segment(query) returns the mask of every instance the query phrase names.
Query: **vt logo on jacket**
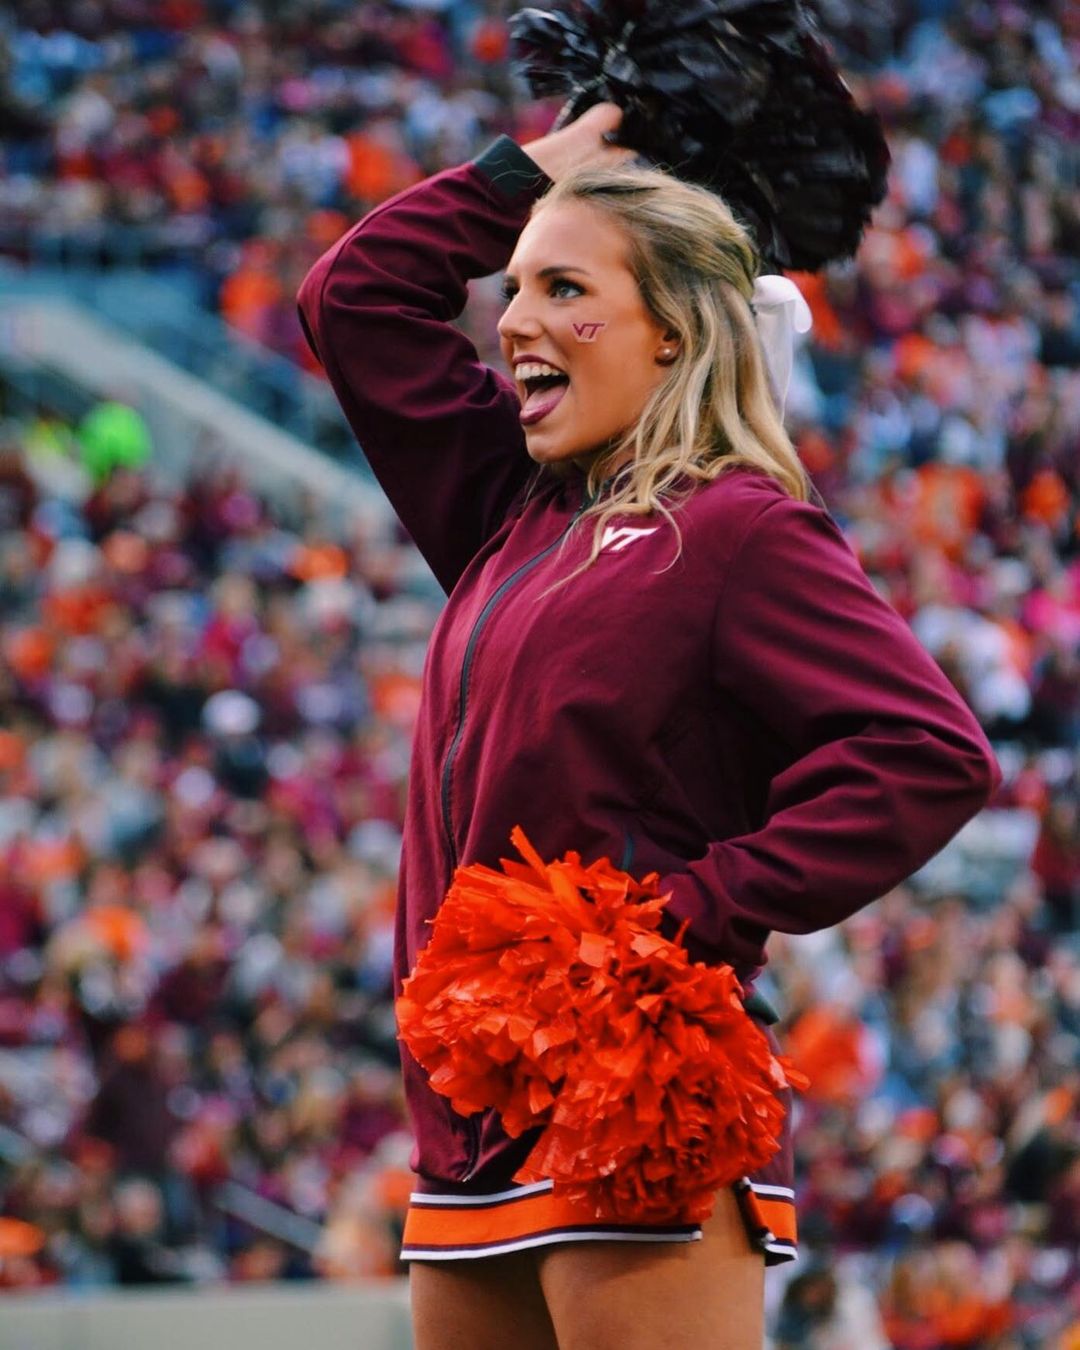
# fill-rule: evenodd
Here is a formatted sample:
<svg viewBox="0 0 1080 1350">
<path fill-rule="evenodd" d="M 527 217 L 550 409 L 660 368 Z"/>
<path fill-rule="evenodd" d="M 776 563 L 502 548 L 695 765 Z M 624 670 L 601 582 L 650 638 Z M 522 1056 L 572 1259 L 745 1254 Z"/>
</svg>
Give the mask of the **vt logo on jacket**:
<svg viewBox="0 0 1080 1350">
<path fill-rule="evenodd" d="M 625 526 L 619 527 L 607 525 L 603 533 L 599 552 L 615 552 L 623 550 L 636 541 L 655 532 L 660 527 L 638 528 Z"/>
</svg>

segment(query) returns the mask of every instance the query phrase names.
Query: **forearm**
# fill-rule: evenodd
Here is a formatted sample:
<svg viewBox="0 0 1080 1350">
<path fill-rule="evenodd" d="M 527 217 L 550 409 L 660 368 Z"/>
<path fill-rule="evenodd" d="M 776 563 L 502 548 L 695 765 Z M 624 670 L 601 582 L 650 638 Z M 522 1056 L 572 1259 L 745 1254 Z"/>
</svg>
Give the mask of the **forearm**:
<svg viewBox="0 0 1080 1350">
<path fill-rule="evenodd" d="M 302 320 L 316 354 L 326 364 L 323 314 L 328 301 L 327 286 L 331 276 L 345 287 L 345 299 L 371 295 L 375 302 L 385 297 L 389 280 L 391 300 L 398 294 L 393 284 L 407 279 L 411 287 L 406 299 L 421 306 L 434 302 L 434 318 L 459 316 L 466 300 L 465 282 L 504 267 L 533 203 L 554 182 L 577 167 L 592 164 L 621 164 L 633 157 L 633 152 L 604 138 L 615 133 L 623 114 L 613 105 L 600 103 L 567 127 L 519 146 L 508 136 L 501 136 L 471 163 L 444 171 L 401 192 L 373 210 L 318 260 L 301 286 L 298 299 Z M 439 231 L 447 215 L 457 222 L 464 236 Z"/>
<path fill-rule="evenodd" d="M 757 965 L 768 930 L 804 933 L 836 924 L 899 883 L 929 860 L 989 799 L 1001 780 L 1001 771 L 977 720 L 898 614 L 875 591 L 831 517 L 815 505 L 785 500 L 769 506 L 748 526 L 717 603 L 713 655 L 718 697 L 733 700 L 764 723 L 777 741 L 790 747 L 789 763 L 772 778 L 757 830 L 712 844 L 704 855 L 664 881 L 672 887 L 671 917 L 690 920 L 693 937 L 720 953 Z"/>
<path fill-rule="evenodd" d="M 315 264 L 301 286 L 297 301 L 305 328 L 362 447 L 397 512 L 446 589 L 497 525 L 530 468 L 519 421 L 520 399 L 510 380 L 482 363 L 469 339 L 453 324 L 466 305 L 469 281 L 505 267 L 530 208 L 549 181 L 509 138 L 501 138 L 474 161 L 440 173 L 405 190 L 373 210 Z"/>
<path fill-rule="evenodd" d="M 384 311 L 410 308 L 425 317 L 446 322 L 459 317 L 467 301 L 467 282 L 502 269 L 509 257 L 532 204 L 550 183 L 544 174 L 508 137 L 502 136 L 474 160 L 440 172 L 408 188 L 375 207 L 318 259 L 301 284 L 297 302 L 315 351 L 325 365 L 328 358 L 347 372 L 355 371 L 363 384 L 366 370 L 351 353 L 325 350 L 350 322 L 354 329 L 381 325 Z"/>
<path fill-rule="evenodd" d="M 802 759 L 772 781 L 765 825 L 755 832 L 711 845 L 705 856 L 664 880 L 674 893 L 668 909 L 675 920 L 687 920 L 700 945 L 754 966 L 762 962 L 762 945 L 769 930 L 805 934 L 838 924 L 900 883 L 936 854 L 988 801 L 1001 776 L 978 738 L 945 740 L 920 725 L 871 724 L 862 735 L 850 735 Z"/>
</svg>

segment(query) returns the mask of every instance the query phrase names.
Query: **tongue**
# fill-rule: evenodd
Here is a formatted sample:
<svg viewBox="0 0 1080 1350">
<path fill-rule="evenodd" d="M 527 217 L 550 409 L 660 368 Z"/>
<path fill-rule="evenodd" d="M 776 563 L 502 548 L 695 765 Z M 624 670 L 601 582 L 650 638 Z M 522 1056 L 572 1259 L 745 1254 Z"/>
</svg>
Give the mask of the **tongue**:
<svg viewBox="0 0 1080 1350">
<path fill-rule="evenodd" d="M 568 386 L 569 380 L 553 381 L 536 389 L 529 394 L 524 403 L 522 409 L 526 413 L 538 411 L 548 404 L 552 408 L 560 401 Z"/>
</svg>

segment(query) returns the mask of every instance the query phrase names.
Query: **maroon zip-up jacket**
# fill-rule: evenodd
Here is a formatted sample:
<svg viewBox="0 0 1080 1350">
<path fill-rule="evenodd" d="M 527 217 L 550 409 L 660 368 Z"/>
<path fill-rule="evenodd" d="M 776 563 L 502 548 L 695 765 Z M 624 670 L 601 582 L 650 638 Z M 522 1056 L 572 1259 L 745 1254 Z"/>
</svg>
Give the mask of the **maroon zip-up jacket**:
<svg viewBox="0 0 1080 1350">
<path fill-rule="evenodd" d="M 640 875 L 657 869 L 672 892 L 670 923 L 688 919 L 691 951 L 701 959 L 732 962 L 748 986 L 763 964 L 769 930 L 804 933 L 836 924 L 918 870 L 984 805 L 1002 778 L 991 748 L 969 709 L 896 612 L 879 596 L 826 509 L 791 499 L 771 476 L 741 468 L 697 489 L 681 509 L 682 554 L 669 524 L 635 517 L 614 533 L 591 568 L 545 599 L 541 593 L 587 555 L 592 529 L 568 532 L 585 505 L 582 478 L 559 480 L 527 458 L 514 383 L 485 365 L 453 321 L 464 309 L 467 281 L 504 268 L 532 203 L 550 182 L 514 141 L 502 136 L 477 159 L 416 184 L 371 211 L 313 266 L 298 294 L 304 328 L 392 505 L 449 596 L 430 641 L 410 775 L 397 928 L 396 983 L 409 974 L 457 865 L 513 856 L 508 834 L 519 823 L 543 857 L 578 849 L 587 863 L 603 855 Z M 533 1140 L 507 1141 L 496 1114 L 459 1118 L 405 1052 L 406 1085 L 417 1138 L 414 1164 L 430 1187 L 460 1184 L 486 1192 L 505 1186 Z M 787 1140 L 774 1177 L 791 1176 Z"/>
</svg>

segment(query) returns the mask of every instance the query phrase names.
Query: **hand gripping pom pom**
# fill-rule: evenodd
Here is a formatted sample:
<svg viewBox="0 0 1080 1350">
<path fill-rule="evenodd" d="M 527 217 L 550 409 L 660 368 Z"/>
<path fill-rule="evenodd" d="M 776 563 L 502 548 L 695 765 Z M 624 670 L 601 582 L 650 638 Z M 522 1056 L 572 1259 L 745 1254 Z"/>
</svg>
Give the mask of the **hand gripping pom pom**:
<svg viewBox="0 0 1080 1350">
<path fill-rule="evenodd" d="M 658 894 L 656 873 L 637 881 L 604 858 L 585 868 L 576 852 L 545 865 L 518 827 L 510 837 L 526 863 L 502 860 L 502 873 L 482 865 L 459 867 L 414 969 L 396 1003 L 401 1039 L 430 1076 L 430 1083 L 463 1116 L 494 1107 L 512 1138 L 540 1125 L 544 1128 L 515 1181 L 553 1180 L 556 1193 L 589 1208 L 596 1219 L 699 1222 L 711 1214 L 716 1191 L 761 1166 L 777 1152 L 785 1110 L 777 1090 L 807 1083 L 785 1058 L 774 1056 L 766 1036 L 743 1009 L 733 968 L 692 963 L 683 947 L 658 933 L 667 895 Z"/>
<path fill-rule="evenodd" d="M 884 198 L 889 157 L 879 117 L 858 107 L 815 30 L 814 19 L 798 0 L 691 0 L 673 7 L 667 0 L 565 0 L 553 9 L 524 8 L 509 18 L 517 69 L 535 96 L 562 94 L 568 99 L 555 125 L 572 120 L 597 102 L 612 101 L 624 110 L 618 140 L 681 177 L 716 191 L 753 231 L 765 270 L 813 269 L 854 254 L 873 207 Z"/>
</svg>

